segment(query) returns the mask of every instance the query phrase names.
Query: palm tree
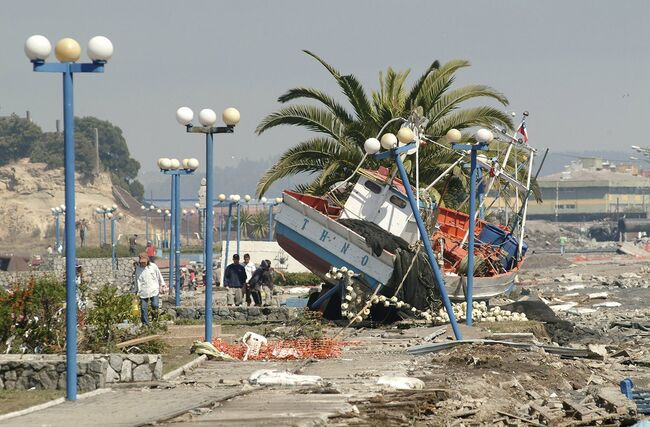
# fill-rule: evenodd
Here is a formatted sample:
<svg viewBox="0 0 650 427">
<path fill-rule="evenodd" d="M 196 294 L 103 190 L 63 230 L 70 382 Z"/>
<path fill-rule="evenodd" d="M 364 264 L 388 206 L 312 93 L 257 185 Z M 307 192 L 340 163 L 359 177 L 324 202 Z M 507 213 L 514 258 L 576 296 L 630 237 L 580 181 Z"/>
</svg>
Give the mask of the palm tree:
<svg viewBox="0 0 650 427">
<path fill-rule="evenodd" d="M 452 88 L 456 71 L 471 65 L 466 60 L 453 60 L 441 65 L 437 60 L 432 63 L 410 88 L 406 89 L 406 81 L 410 70 L 397 72 L 390 68 L 379 76 L 379 90 L 368 94 L 354 75 L 344 75 L 313 53 L 305 50 L 305 52 L 323 65 L 340 87 L 346 100 L 352 107 L 351 111 L 332 97 L 317 89 L 302 87 L 291 89 L 277 99 L 284 104 L 298 99 L 316 101 L 316 105 L 306 104 L 285 106 L 264 118 L 255 131 L 259 135 L 276 126 L 285 125 L 299 126 L 315 132 L 315 136 L 287 150 L 280 158 L 261 178 L 257 187 L 257 196 L 262 196 L 273 182 L 282 178 L 301 173 L 315 174 L 315 180 L 299 189 L 315 194 L 323 194 L 333 184 L 346 178 L 352 173 L 363 157 L 363 143 L 368 137 L 375 136 L 388 121 L 397 117 L 407 117 L 416 107 L 428 121 L 424 132 L 436 140 L 452 128 L 462 129 L 474 126 L 488 126 L 496 124 L 512 129 L 512 119 L 500 109 L 487 106 L 460 107 L 465 101 L 486 97 L 506 106 L 509 102 L 503 95 L 488 86 L 474 85 Z M 420 151 L 420 164 L 427 167 L 421 169 L 421 182 L 428 183 L 458 157 L 454 153 L 431 144 Z M 385 132 L 396 132 L 401 124 L 396 122 L 386 128 Z M 462 176 L 464 172 L 459 168 L 454 172 L 455 176 Z M 443 181 L 439 184 L 441 188 L 449 183 Z M 373 166 L 374 160 L 370 160 L 369 166 Z"/>
<path fill-rule="evenodd" d="M 254 240 L 262 240 L 268 236 L 269 228 L 269 224 L 268 217 L 264 211 L 259 211 L 252 214 L 251 223 L 251 234 Z"/>
</svg>

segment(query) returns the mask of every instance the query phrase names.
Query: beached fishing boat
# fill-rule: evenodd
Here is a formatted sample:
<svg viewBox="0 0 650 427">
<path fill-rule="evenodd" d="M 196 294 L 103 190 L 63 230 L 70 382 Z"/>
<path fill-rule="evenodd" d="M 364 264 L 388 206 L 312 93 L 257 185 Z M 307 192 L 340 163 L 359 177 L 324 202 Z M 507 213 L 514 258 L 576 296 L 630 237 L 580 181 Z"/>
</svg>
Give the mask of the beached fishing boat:
<svg viewBox="0 0 650 427">
<path fill-rule="evenodd" d="M 426 226 L 427 236 L 420 235 L 404 183 L 385 166 L 375 170 L 358 169 L 358 179 L 348 184 L 352 187 L 345 203 L 340 203 L 335 193 L 324 196 L 315 196 L 285 190 L 280 212 L 276 216 L 275 234 L 280 246 L 308 268 L 333 286 L 335 281 L 328 274 L 332 266 L 346 268 L 355 272 L 356 276 L 369 292 L 379 288 L 379 292 L 391 297 L 401 276 L 395 272 L 400 262 L 400 253 L 411 252 L 411 260 L 421 247 L 420 237 L 428 238 L 444 278 L 444 286 L 451 300 L 466 300 L 468 247 L 467 243 L 470 220 L 468 213 L 437 206 L 429 200 L 419 200 L 419 210 Z M 522 239 L 528 195 L 526 194 L 513 230 L 511 226 L 487 222 L 480 218 L 476 218 L 475 233 L 473 300 L 482 300 L 506 293 L 513 287 L 519 270 L 524 262 L 527 247 Z M 513 137 L 505 135 L 509 145 L 501 161 L 481 159 L 477 165 L 485 171 L 485 184 L 489 191 L 497 178 L 520 191 L 529 193 L 533 150 L 524 146 L 530 156 L 525 184 L 506 174 L 505 168 L 512 149 L 522 144 Z M 405 298 L 410 305 L 426 308 L 427 302 L 421 301 L 422 293 L 412 289 Z M 428 274 L 434 276 L 428 264 L 428 269 L 418 271 L 418 281 Z M 333 303 L 340 304 L 340 300 L 333 299 Z M 412 193 L 421 194 L 413 189 Z"/>
</svg>

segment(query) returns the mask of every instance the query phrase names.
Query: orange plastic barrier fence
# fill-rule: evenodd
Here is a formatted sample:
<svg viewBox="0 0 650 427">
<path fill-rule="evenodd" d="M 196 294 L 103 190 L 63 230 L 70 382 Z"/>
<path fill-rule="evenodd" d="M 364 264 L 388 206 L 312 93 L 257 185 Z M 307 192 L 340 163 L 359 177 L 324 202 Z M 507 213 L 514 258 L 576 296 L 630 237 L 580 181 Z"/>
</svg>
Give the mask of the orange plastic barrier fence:
<svg viewBox="0 0 650 427">
<path fill-rule="evenodd" d="M 340 356 L 342 352 L 342 347 L 358 344 L 353 342 L 336 340 L 326 338 L 321 339 L 302 339 L 271 341 L 261 347 L 258 355 L 249 355 L 248 360 L 299 360 L 312 358 L 321 359 L 335 358 Z M 212 343 L 216 349 L 229 355 L 234 358 L 242 360 L 246 351 L 246 346 L 242 343 L 230 344 L 216 337 Z"/>
</svg>

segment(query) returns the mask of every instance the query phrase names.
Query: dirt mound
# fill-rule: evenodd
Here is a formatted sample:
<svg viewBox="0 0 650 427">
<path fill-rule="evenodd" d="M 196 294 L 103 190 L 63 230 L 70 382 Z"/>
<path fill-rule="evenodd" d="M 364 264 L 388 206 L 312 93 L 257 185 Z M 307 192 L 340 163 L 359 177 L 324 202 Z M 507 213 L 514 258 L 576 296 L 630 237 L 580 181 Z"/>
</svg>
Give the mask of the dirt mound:
<svg viewBox="0 0 650 427">
<path fill-rule="evenodd" d="M 28 159 L 22 159 L 16 162 L 0 167 L 0 250 L 16 253 L 21 251 L 39 253 L 44 253 L 48 244 L 54 244 L 55 227 L 51 209 L 65 203 L 64 173 L 63 169 L 48 169 L 45 163 L 30 163 Z M 116 200 L 113 194 L 110 174 L 104 172 L 92 180 L 86 181 L 76 178 L 76 220 L 87 219 L 90 229 L 86 236 L 87 244 L 98 244 L 96 209 L 100 205 L 110 206 L 116 203 L 121 211 L 127 213 L 119 200 Z M 126 229 L 135 226 L 144 228 L 142 220 L 129 214 L 116 231 L 125 235 Z M 61 236 L 63 236 L 63 216 L 61 216 Z"/>
</svg>

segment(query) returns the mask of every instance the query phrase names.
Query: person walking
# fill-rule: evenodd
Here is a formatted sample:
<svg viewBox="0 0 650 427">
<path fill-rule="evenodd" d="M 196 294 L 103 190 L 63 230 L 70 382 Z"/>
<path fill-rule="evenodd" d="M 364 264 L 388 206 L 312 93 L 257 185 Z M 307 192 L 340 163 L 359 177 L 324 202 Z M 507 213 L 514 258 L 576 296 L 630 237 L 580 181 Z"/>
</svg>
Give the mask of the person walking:
<svg viewBox="0 0 650 427">
<path fill-rule="evenodd" d="M 135 291 L 140 300 L 140 305 L 141 321 L 143 325 L 149 325 L 148 313 L 149 307 L 151 303 L 153 321 L 157 320 L 159 305 L 159 294 L 164 290 L 165 282 L 159 269 L 155 263 L 151 262 L 148 253 L 144 252 L 139 254 L 139 260 L 135 270 L 135 281 L 134 285 Z"/>
<path fill-rule="evenodd" d="M 156 248 L 151 241 L 148 241 L 147 244 L 146 249 L 146 253 L 149 258 L 149 262 L 155 263 L 156 253 Z"/>
<path fill-rule="evenodd" d="M 255 306 L 262 306 L 262 297 L 261 297 L 266 261 L 263 260 L 258 268 L 256 269 L 248 283 L 248 285 L 253 302 Z"/>
<path fill-rule="evenodd" d="M 563 255 L 565 254 L 565 247 L 567 242 L 567 238 L 563 235 L 561 235 L 559 239 L 560 247 L 560 254 Z"/>
<path fill-rule="evenodd" d="M 250 281 L 256 269 L 255 264 L 250 260 L 250 256 L 248 253 L 244 255 L 244 264 L 243 264 L 246 274 L 245 298 L 247 306 L 251 306 L 251 296 Z"/>
<path fill-rule="evenodd" d="M 129 239 L 129 254 L 130 256 L 134 256 L 136 255 L 137 243 L 137 239 L 138 235 L 137 234 L 133 234 Z"/>
<path fill-rule="evenodd" d="M 245 268 L 239 262 L 240 258 L 238 254 L 234 254 L 232 260 L 232 264 L 228 265 L 224 273 L 224 285 L 228 288 L 227 299 L 227 305 L 230 306 L 234 305 L 237 306 L 241 306 L 243 298 L 242 291 L 246 281 L 246 275 Z"/>
<path fill-rule="evenodd" d="M 85 246 L 85 241 L 86 231 L 88 227 L 86 219 L 82 219 L 80 222 L 79 230 L 80 242 L 80 246 L 83 247 Z"/>
</svg>

